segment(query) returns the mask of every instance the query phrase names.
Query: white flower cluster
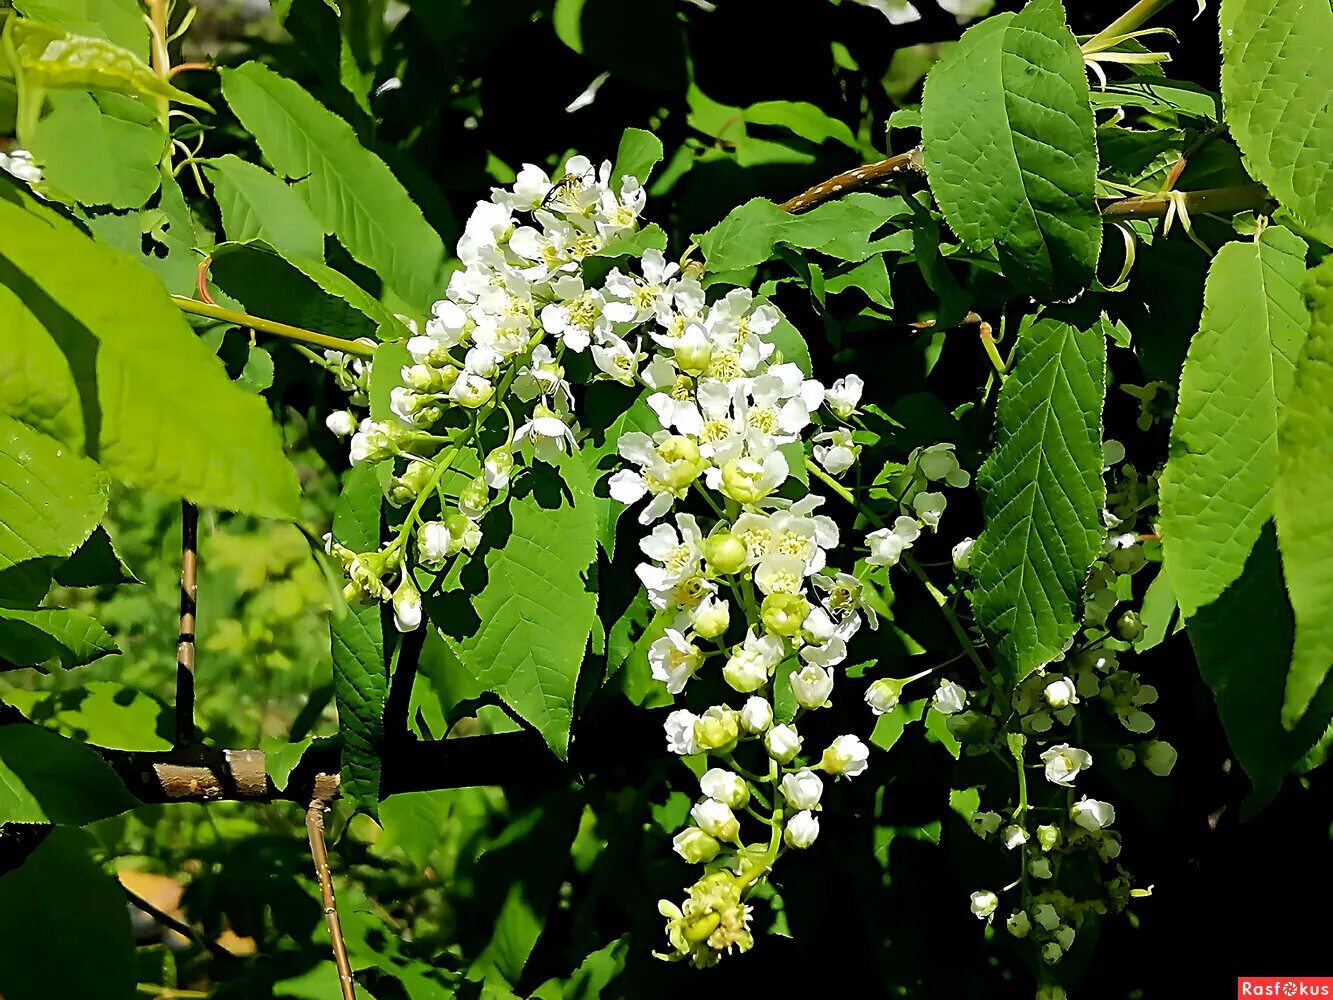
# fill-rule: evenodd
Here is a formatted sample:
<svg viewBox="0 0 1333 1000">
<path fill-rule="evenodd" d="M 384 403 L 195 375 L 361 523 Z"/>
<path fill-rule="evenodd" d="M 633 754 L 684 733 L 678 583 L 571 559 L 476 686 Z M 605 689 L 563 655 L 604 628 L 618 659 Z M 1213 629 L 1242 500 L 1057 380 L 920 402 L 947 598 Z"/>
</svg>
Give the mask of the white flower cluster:
<svg viewBox="0 0 1333 1000">
<path fill-rule="evenodd" d="M 1119 834 L 1110 829 L 1117 816 L 1113 804 L 1073 793 L 1093 765 L 1094 755 L 1068 741 L 1076 729 L 1076 713 L 1086 705 L 1098 704 L 1131 734 L 1149 733 L 1156 723 L 1143 709 L 1157 700 L 1156 690 L 1119 665 L 1119 658 L 1142 630 L 1133 611 L 1124 613 L 1111 633 L 1106 622 L 1122 591 L 1123 579 L 1148 565 L 1138 533 L 1121 530 L 1152 504 L 1156 491 L 1142 491 L 1137 474 L 1129 467 L 1114 480 L 1110 495 L 1116 510 L 1103 515 L 1110 530 L 1100 559 L 1091 572 L 1086 590 L 1084 624 L 1087 642 L 1029 675 L 1011 689 L 1008 704 L 990 703 L 986 732 L 1006 723 L 1024 748 L 1036 740 L 1044 747 L 1037 755 L 1045 782 L 1056 791 L 1064 816 L 1035 826 L 1031 812 L 1020 805 L 1005 816 L 993 811 L 977 811 L 970 819 L 976 833 L 1022 855 L 1021 877 L 1002 891 L 1023 885 L 1023 901 L 1006 917 L 1006 929 L 1017 938 L 1031 938 L 1044 963 L 1057 964 L 1072 946 L 1086 914 L 1122 909 L 1131 896 L 1147 894 L 1131 888 L 1128 876 L 1118 865 L 1114 875 L 1103 880 L 1104 897 L 1076 900 L 1053 888 L 1061 857 L 1091 851 L 1102 863 L 1112 864 L 1122 852 Z M 1177 751 L 1165 741 L 1151 740 L 1114 751 L 1113 762 L 1124 770 L 1139 762 L 1154 776 L 1167 776 L 1175 765 Z M 982 713 L 964 711 L 970 699 L 984 706 L 988 693 L 972 695 L 946 680 L 935 698 L 935 707 L 961 723 L 957 731 L 979 730 L 961 719 L 964 714 L 983 719 Z M 971 894 L 971 910 L 979 919 L 989 920 L 999 905 L 998 893 L 983 889 Z M 1108 441 L 1108 468 L 1123 460 L 1124 449 Z"/>
<path fill-rule="evenodd" d="M 406 345 L 411 358 L 390 394 L 391 419 L 359 418 L 346 409 L 329 414 L 325 423 L 333 433 L 348 438 L 351 463 L 393 461 L 395 471 L 387 494 L 392 504 L 411 507 L 399 532 L 377 552 L 357 553 L 329 542 L 349 577 L 348 599 L 392 600 L 399 629 L 419 628 L 423 614 L 412 567 L 438 572 L 458 553 L 474 550 L 481 540 L 480 519 L 521 470 L 515 459 L 555 461 L 576 445 L 572 394 L 562 363 L 566 352 L 589 353 L 603 378 L 633 382 L 640 358 L 624 337 L 655 309 L 654 295 L 675 271 L 656 250 L 644 255 L 644 280 L 630 280 L 613 271 L 602 289 L 584 287 L 583 262 L 616 239 L 636 232 L 646 192 L 632 175 L 613 185 L 609 162 L 596 169 L 587 158 L 575 155 L 555 181 L 537 166 L 525 165 L 511 188 L 496 190 L 472 212 L 456 250 L 463 267 L 451 274 L 445 297 L 434 303 L 423 331 L 414 330 Z M 371 364 L 331 351 L 326 360 L 355 407 L 367 406 Z M 424 520 L 426 502 L 439 495 L 439 514 Z M 499 412 L 505 429 L 501 437 L 487 422 Z M 392 592 L 383 579 L 395 573 L 400 581 Z"/>
<path fill-rule="evenodd" d="M 806 756 L 799 718 L 828 705 L 850 640 L 864 622 L 877 626 L 859 578 L 828 565 L 840 535 L 834 520 L 818 512 L 824 498 L 798 488 L 809 442 L 822 469 L 841 476 L 855 460 L 855 447 L 845 426 L 814 434 L 816 418 L 834 425 L 854 414 L 864 383 L 853 375 L 826 388 L 780 354 L 770 336 L 782 319 L 776 309 L 738 288 L 708 305 L 698 282 L 646 258 L 642 276 L 608 275 L 607 288 L 619 301 L 637 304 L 653 352 L 641 371 L 659 430 L 626 432 L 618 441 L 618 453 L 631 465 L 610 478 L 611 495 L 625 504 L 644 502 L 638 521 L 655 525 L 639 545 L 646 559 L 636 569 L 654 608 L 672 613 L 671 623 L 648 650 L 652 676 L 678 695 L 711 659 L 740 705 L 716 704 L 699 714 L 683 707 L 669 714 L 665 726 L 668 749 L 680 755 L 706 754 L 723 763 L 705 772 L 690 826 L 676 835 L 673 846 L 684 859 L 718 868 L 696 885 L 682 908 L 663 901 L 673 958 L 709 965 L 728 950 L 752 945 L 747 918 L 706 908 L 696 919 L 688 916 L 700 895 L 712 899 L 723 877 L 738 889 L 728 904 L 740 908 L 744 888 L 762 876 L 784 850 L 811 846 L 820 833 L 819 813 L 825 778 L 858 776 L 867 766 L 869 750 L 855 734 L 839 736 L 815 758 Z M 742 831 L 742 813 L 766 827 L 767 841 L 747 842 Z M 755 771 L 743 772 L 733 756 L 743 743 L 755 744 Z M 677 511 L 692 494 L 708 515 Z"/>
<path fill-rule="evenodd" d="M 34 161 L 31 153 L 24 149 L 14 148 L 7 152 L 0 150 L 0 169 L 19 180 L 29 184 L 37 184 L 43 180 L 43 174 L 41 169 Z"/>
</svg>

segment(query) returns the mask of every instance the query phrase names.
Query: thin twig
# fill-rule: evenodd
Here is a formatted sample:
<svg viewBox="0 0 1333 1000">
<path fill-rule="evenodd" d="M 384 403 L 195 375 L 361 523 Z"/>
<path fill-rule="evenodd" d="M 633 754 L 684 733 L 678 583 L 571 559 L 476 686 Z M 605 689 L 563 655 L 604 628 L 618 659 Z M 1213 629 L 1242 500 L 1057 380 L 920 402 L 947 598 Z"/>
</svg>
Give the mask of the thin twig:
<svg viewBox="0 0 1333 1000">
<path fill-rule="evenodd" d="M 174 77 L 179 73 L 185 71 L 211 71 L 216 68 L 211 62 L 197 61 L 180 63 L 170 69 L 169 76 Z"/>
<path fill-rule="evenodd" d="M 182 517 L 180 608 L 175 709 L 176 725 L 176 746 L 183 746 L 194 742 L 197 736 L 194 719 L 195 691 L 197 585 L 198 561 L 198 508 L 188 501 L 181 501 Z"/>
<path fill-rule="evenodd" d="M 171 302 L 183 312 L 216 319 L 294 341 L 311 344 L 362 357 L 374 357 L 375 345 L 341 339 L 287 324 L 254 316 L 243 312 L 201 302 L 180 295 L 171 295 Z"/>
<path fill-rule="evenodd" d="M 122 891 L 132 905 L 141 910 L 160 924 L 193 942 L 216 957 L 234 961 L 239 960 L 238 956 L 216 942 L 211 941 L 184 922 L 163 911 L 121 883 Z"/>
<path fill-rule="evenodd" d="M 1246 210 L 1263 210 L 1271 201 L 1271 196 L 1262 185 L 1252 184 L 1230 187 L 1129 197 L 1113 201 L 1103 207 L 1102 217 L 1109 220 L 1148 219 L 1163 218 L 1169 213 L 1173 197 L 1182 200 L 1189 215 L 1234 212 Z"/>
<path fill-rule="evenodd" d="M 337 795 L 338 775 L 319 774 L 316 779 L 314 794 L 306 813 L 306 824 L 312 856 L 319 885 L 335 963 L 344 1000 L 356 1000 L 355 985 L 337 910 L 325 839 L 323 814 L 330 800 Z"/>
<path fill-rule="evenodd" d="M 859 166 L 828 179 L 783 203 L 779 207 L 788 212 L 795 214 L 809 210 L 826 201 L 839 197 L 844 194 L 882 182 L 904 171 L 923 173 L 924 167 L 920 147 L 870 164 Z"/>
</svg>

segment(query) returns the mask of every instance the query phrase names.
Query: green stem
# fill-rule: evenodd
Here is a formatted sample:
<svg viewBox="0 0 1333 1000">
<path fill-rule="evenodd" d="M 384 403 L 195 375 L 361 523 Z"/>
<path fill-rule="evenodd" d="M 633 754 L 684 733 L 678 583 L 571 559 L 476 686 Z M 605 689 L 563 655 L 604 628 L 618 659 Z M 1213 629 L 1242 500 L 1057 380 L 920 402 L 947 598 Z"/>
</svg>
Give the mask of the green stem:
<svg viewBox="0 0 1333 1000">
<path fill-rule="evenodd" d="M 1116 39 L 1137 29 L 1154 15 L 1170 4 L 1174 0 L 1139 0 L 1131 8 L 1086 42 L 1081 47 L 1084 54 L 1093 54 L 1104 50 L 1114 44 Z"/>
<path fill-rule="evenodd" d="M 275 321 L 253 316 L 243 312 L 201 302 L 180 295 L 171 295 L 172 303 L 183 312 L 208 317 L 301 343 L 311 344 L 362 357 L 373 357 L 376 349 L 375 345 L 365 344 L 333 337 Z"/>
</svg>

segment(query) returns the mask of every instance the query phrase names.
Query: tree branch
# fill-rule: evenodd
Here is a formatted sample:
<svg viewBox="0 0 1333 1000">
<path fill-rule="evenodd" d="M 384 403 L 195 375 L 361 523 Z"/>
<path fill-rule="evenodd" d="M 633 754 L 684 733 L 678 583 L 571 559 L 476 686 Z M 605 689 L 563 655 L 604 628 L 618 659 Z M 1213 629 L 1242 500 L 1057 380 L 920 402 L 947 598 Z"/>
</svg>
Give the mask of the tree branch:
<svg viewBox="0 0 1333 1000">
<path fill-rule="evenodd" d="M 337 910 L 325 839 L 323 814 L 330 801 L 337 796 L 339 784 L 338 775 L 320 774 L 316 777 L 314 790 L 305 818 L 312 857 L 319 885 L 335 963 L 344 1000 L 356 1000 L 355 985 Z"/>
<path fill-rule="evenodd" d="M 179 746 L 194 742 L 196 735 L 194 720 L 195 690 L 197 578 L 198 566 L 198 508 L 188 501 L 182 501 L 181 584 L 175 709 L 176 731 L 175 743 Z"/>
</svg>

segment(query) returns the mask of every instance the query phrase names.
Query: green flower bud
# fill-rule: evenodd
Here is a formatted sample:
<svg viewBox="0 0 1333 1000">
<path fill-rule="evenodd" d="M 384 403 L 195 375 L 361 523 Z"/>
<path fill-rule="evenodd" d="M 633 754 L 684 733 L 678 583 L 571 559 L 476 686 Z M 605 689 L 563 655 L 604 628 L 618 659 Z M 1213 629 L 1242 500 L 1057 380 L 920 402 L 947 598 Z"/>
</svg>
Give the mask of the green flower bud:
<svg viewBox="0 0 1333 1000">
<path fill-rule="evenodd" d="M 428 461 L 412 460 L 401 475 L 391 480 L 386 496 L 393 506 L 402 506 L 411 502 L 425 489 L 434 470 L 434 464 Z"/>
<path fill-rule="evenodd" d="M 1062 841 L 1062 835 L 1060 829 L 1052 824 L 1045 824 L 1037 826 L 1037 840 L 1042 850 L 1048 852 L 1058 848 Z"/>
<path fill-rule="evenodd" d="M 680 435 L 673 435 L 665 439 L 656 449 L 659 455 L 668 463 L 668 467 L 659 481 L 662 488 L 673 491 L 683 490 L 697 479 L 707 464 L 701 457 L 697 444 L 690 438 Z"/>
<path fill-rule="evenodd" d="M 1116 631 L 1121 638 L 1131 642 L 1138 639 L 1144 632 L 1139 615 L 1131 610 L 1121 615 L 1116 624 Z"/>
<path fill-rule="evenodd" d="M 486 508 L 490 495 L 490 491 L 484 476 L 478 476 L 460 491 L 458 502 L 459 510 L 465 515 L 472 518 L 479 518 Z"/>
<path fill-rule="evenodd" d="M 726 462 L 722 468 L 722 492 L 733 500 L 743 504 L 752 504 L 765 497 L 772 491 L 765 483 L 764 469 L 763 464 L 747 456 Z"/>
<path fill-rule="evenodd" d="M 747 550 L 744 541 L 737 535 L 726 531 L 716 533 L 705 539 L 702 547 L 704 556 L 710 571 L 718 575 L 728 575 L 736 573 L 744 567 L 747 556 Z"/>
<path fill-rule="evenodd" d="M 740 735 L 739 713 L 724 706 L 715 706 L 710 708 L 695 722 L 694 731 L 695 742 L 702 751 L 726 752 L 735 746 Z"/>
<path fill-rule="evenodd" d="M 677 345 L 674 350 L 674 358 L 681 370 L 697 376 L 708 368 L 713 353 L 711 343 L 705 339 L 693 342 L 683 342 Z"/>
<path fill-rule="evenodd" d="M 804 597 L 798 594 L 774 593 L 766 596 L 761 606 L 761 618 L 766 628 L 773 634 L 789 637 L 796 635 L 800 630 L 810 612 L 810 605 Z"/>
<path fill-rule="evenodd" d="M 899 704 L 904 687 L 908 681 L 904 679 L 890 678 L 881 678 L 872 683 L 865 693 L 865 701 L 876 715 L 882 715 L 895 709 Z"/>
<path fill-rule="evenodd" d="M 705 864 L 712 861 L 720 851 L 721 846 L 718 840 L 697 827 L 689 827 L 676 834 L 673 840 L 673 847 L 676 853 L 687 862 L 695 864 Z"/>
</svg>

